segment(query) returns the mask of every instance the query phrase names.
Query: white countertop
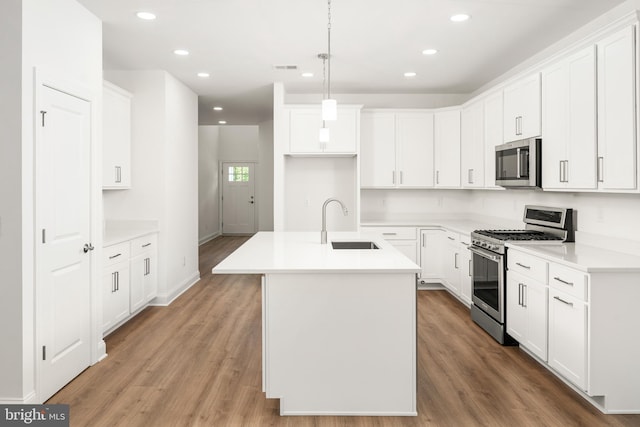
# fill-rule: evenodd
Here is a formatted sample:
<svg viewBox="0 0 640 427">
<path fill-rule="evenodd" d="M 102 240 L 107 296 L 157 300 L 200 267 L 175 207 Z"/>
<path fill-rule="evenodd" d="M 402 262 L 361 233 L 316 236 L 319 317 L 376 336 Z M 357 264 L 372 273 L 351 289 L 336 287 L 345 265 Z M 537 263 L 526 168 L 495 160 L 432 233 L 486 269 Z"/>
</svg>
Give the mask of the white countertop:
<svg viewBox="0 0 640 427">
<path fill-rule="evenodd" d="M 513 242 L 507 242 L 507 247 L 516 249 L 529 254 L 579 270 L 586 272 L 640 272 L 640 257 L 625 253 L 608 250 L 593 246 L 577 243 L 550 244 L 530 243 L 523 242 L 519 243 Z"/>
<path fill-rule="evenodd" d="M 105 221 L 103 240 L 103 247 L 106 247 L 140 237 L 149 234 L 159 232 L 158 222 L 153 220 L 145 220 L 127 221 L 124 220 L 120 221 Z"/>
<path fill-rule="evenodd" d="M 328 244 L 320 244 L 320 231 L 315 232 L 261 232 L 256 234 L 243 245 L 212 269 L 213 274 L 253 274 L 288 273 L 419 273 L 421 268 L 387 242 L 379 234 L 362 232 L 328 232 Z M 332 248 L 331 241 L 372 241 L 381 249 L 373 250 L 353 250 L 349 249 L 337 250 Z"/>
</svg>

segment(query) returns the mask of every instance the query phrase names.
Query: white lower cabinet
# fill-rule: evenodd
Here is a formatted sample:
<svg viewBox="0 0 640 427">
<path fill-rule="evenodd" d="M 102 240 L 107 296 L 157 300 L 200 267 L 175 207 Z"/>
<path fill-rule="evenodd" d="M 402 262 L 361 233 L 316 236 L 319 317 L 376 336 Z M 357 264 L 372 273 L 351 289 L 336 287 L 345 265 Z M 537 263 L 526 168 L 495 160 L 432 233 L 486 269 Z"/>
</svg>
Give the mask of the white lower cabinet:
<svg viewBox="0 0 640 427">
<path fill-rule="evenodd" d="M 421 269 L 420 280 L 424 283 L 430 283 L 441 282 L 443 275 L 443 264 L 442 249 L 444 245 L 445 233 L 443 229 L 422 229 L 420 232 L 420 263 Z"/>
<path fill-rule="evenodd" d="M 472 299 L 472 290 L 473 274 L 471 253 L 468 249 L 471 243 L 470 235 L 460 234 L 460 253 L 459 257 L 460 263 L 460 299 L 468 305 L 471 305 Z"/>
<path fill-rule="evenodd" d="M 582 390 L 587 390 L 587 303 L 551 287 L 549 294 L 549 365 Z"/>
<path fill-rule="evenodd" d="M 103 279 L 103 313 L 102 330 L 106 331 L 111 329 L 129 316 L 129 284 L 129 247 L 128 243 L 124 243 L 105 248 L 103 264 L 104 268 Z"/>
<path fill-rule="evenodd" d="M 108 334 L 119 326 L 147 305 L 157 294 L 157 244 L 158 238 L 156 232 L 135 239 L 104 248 L 103 305 L 103 333 Z"/>
<path fill-rule="evenodd" d="M 443 284 L 456 296 L 460 295 L 460 262 L 459 237 L 457 233 L 447 232 L 445 237 L 444 258 L 444 279 Z"/>
<path fill-rule="evenodd" d="M 547 361 L 547 320 L 548 316 L 547 303 L 548 287 L 544 284 L 510 270 L 507 276 L 506 294 L 507 298 L 507 332 L 523 346 L 543 360 Z"/>
</svg>

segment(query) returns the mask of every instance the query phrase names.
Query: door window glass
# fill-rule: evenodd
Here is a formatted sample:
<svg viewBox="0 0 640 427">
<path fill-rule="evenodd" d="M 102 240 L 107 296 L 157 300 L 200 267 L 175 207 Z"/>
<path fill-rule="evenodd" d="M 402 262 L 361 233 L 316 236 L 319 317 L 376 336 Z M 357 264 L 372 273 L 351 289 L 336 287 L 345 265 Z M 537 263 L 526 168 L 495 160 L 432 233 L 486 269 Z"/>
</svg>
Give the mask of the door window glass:
<svg viewBox="0 0 640 427">
<path fill-rule="evenodd" d="M 228 166 L 228 182 L 249 182 L 249 167 L 241 166 Z"/>
</svg>

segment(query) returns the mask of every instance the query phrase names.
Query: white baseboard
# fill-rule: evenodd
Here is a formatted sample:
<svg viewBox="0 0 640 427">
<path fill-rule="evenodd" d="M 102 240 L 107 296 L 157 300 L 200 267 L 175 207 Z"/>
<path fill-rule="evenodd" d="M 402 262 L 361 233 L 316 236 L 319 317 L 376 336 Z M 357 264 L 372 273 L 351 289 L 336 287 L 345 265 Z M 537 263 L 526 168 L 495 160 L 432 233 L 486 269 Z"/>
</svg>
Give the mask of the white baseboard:
<svg viewBox="0 0 640 427">
<path fill-rule="evenodd" d="M 26 405 L 35 404 L 41 404 L 36 399 L 36 395 L 35 391 L 32 391 L 26 395 L 22 398 L 8 398 L 0 397 L 0 404 L 5 405 L 21 405 L 28 404 Z"/>
<path fill-rule="evenodd" d="M 200 280 L 200 273 L 197 269 L 190 277 L 185 280 L 178 286 L 172 291 L 167 293 L 159 294 L 156 297 L 149 305 L 156 306 L 168 306 L 177 298 L 183 293 Z"/>
<path fill-rule="evenodd" d="M 218 231 L 205 236 L 204 236 L 199 239 L 199 245 L 205 244 L 206 243 L 212 240 L 221 235 L 221 233 L 222 232 Z"/>
</svg>

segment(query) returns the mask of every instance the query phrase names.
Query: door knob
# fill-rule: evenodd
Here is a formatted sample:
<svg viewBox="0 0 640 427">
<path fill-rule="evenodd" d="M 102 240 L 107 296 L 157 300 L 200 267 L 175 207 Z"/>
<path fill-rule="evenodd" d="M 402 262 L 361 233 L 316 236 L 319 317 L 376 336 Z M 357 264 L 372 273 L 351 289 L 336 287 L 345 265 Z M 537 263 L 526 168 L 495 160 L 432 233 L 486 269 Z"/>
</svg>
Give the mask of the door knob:
<svg viewBox="0 0 640 427">
<path fill-rule="evenodd" d="M 86 253 L 95 249 L 94 246 L 93 246 L 89 243 L 90 244 L 85 244 L 83 248 L 84 253 Z"/>
</svg>

